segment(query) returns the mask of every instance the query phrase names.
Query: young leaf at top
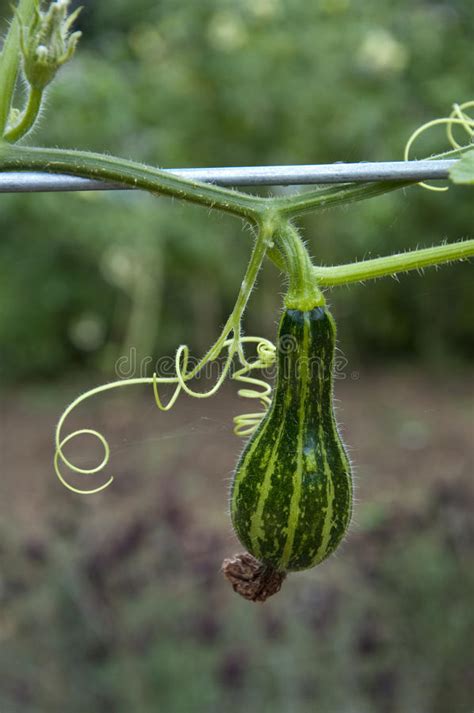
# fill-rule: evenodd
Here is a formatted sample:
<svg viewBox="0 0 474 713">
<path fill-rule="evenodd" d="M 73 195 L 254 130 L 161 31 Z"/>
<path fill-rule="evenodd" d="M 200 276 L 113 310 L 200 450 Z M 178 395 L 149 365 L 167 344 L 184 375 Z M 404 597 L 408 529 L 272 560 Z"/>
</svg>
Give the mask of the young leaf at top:
<svg viewBox="0 0 474 713">
<path fill-rule="evenodd" d="M 33 21 L 27 28 L 22 27 L 20 38 L 25 75 L 28 82 L 32 87 L 42 90 L 53 80 L 59 68 L 73 56 L 77 43 L 81 35 L 79 31 L 71 33 L 70 28 L 77 17 L 81 8 L 76 9 L 72 14 L 68 15 L 70 0 L 58 0 L 52 3 L 46 11 L 41 11 L 41 2 L 37 1 Z"/>
</svg>

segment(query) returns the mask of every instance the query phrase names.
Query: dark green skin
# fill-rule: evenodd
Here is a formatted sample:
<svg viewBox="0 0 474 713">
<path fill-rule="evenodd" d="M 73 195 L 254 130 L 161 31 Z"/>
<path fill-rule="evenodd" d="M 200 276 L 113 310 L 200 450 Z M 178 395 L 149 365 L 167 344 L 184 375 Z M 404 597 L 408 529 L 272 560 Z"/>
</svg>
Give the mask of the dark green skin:
<svg viewBox="0 0 474 713">
<path fill-rule="evenodd" d="M 352 512 L 352 481 L 350 464 L 338 431 L 333 408 L 333 378 L 336 332 L 334 320 L 325 307 L 318 307 L 310 311 L 285 310 L 281 319 L 278 336 L 278 368 L 272 403 L 262 422 L 245 447 L 236 469 L 231 492 L 231 514 L 234 527 L 241 542 L 255 558 L 281 571 L 296 571 L 313 567 L 331 554 L 340 543 L 348 527 Z"/>
</svg>

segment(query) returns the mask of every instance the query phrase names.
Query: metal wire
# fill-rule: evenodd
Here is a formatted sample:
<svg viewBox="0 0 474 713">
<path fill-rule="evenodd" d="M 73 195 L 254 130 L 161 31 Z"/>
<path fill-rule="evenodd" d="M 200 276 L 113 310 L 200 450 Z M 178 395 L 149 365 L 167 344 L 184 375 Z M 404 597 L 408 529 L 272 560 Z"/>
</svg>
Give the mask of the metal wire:
<svg viewBox="0 0 474 713">
<path fill-rule="evenodd" d="M 227 186 L 292 185 L 315 184 L 333 184 L 355 182 L 398 181 L 410 180 L 418 181 L 446 179 L 455 160 L 422 160 L 414 161 L 343 163 L 309 165 L 195 168 L 163 169 L 168 172 L 185 178 Z M 106 190 L 127 190 L 126 187 L 108 182 L 93 180 L 67 175 L 25 171 L 19 172 L 0 172 L 0 193 L 23 192 L 85 191 Z"/>
</svg>

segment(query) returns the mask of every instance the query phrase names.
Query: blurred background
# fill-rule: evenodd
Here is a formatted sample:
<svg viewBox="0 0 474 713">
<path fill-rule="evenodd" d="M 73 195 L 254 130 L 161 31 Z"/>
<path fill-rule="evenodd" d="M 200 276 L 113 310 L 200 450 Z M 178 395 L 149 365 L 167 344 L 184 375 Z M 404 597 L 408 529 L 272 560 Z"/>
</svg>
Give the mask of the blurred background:
<svg viewBox="0 0 474 713">
<path fill-rule="evenodd" d="M 68 425 L 101 429 L 111 443 L 113 486 L 91 499 L 73 495 L 57 482 L 52 467 L 54 426 L 63 408 L 81 391 L 114 378 L 117 359 L 135 354 L 130 375 L 138 375 L 142 358 L 169 355 L 184 341 L 201 354 L 216 336 L 234 301 L 252 244 L 238 221 L 179 203 L 138 194 L 0 195 L 0 505 L 0 709 L 2 713 L 248 711 L 351 713 L 466 713 L 472 709 L 474 690 L 468 675 L 474 630 L 472 372 L 474 346 L 472 269 L 466 263 L 330 292 L 346 367 L 336 385 L 338 415 L 356 467 L 357 504 L 351 533 L 337 555 L 316 569 L 289 577 L 279 595 L 260 606 L 241 601 L 219 574 L 221 559 L 239 550 L 226 513 L 229 482 L 242 443 L 232 434 L 232 417 L 243 408 L 231 384 L 208 402 L 183 398 L 169 414 L 158 413 L 150 391 L 128 389 L 88 401 Z M 53 85 L 39 130 L 27 142 L 108 152 L 166 167 L 397 160 L 410 133 L 426 120 L 449 113 L 452 103 L 472 98 L 472 35 L 474 7 L 470 0 L 424 2 L 377 0 L 203 0 L 198 3 L 172 0 L 110 0 L 106 3 L 85 2 L 78 24 L 84 34 L 76 57 Z M 472 236 L 472 190 L 457 188 L 443 194 L 412 188 L 348 208 L 306 216 L 300 225 L 315 260 L 328 265 Z M 247 332 L 274 338 L 283 288 L 280 275 L 270 263 L 263 270 L 244 322 Z M 96 464 L 99 450 L 84 438 L 67 452 L 85 467 Z M 445 148 L 444 133 L 433 131 L 417 144 L 418 158 Z M 4 28 L 11 3 L 0 0 Z"/>
</svg>

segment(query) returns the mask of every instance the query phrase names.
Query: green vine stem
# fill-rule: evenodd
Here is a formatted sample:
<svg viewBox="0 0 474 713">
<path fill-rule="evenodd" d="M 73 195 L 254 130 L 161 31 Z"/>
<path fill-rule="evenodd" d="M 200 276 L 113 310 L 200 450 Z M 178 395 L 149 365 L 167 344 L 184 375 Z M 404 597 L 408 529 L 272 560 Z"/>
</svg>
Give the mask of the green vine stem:
<svg viewBox="0 0 474 713">
<path fill-rule="evenodd" d="M 108 180 L 133 188 L 140 188 L 156 194 L 167 195 L 226 212 L 246 220 L 255 225 L 265 222 L 273 225 L 272 233 L 275 237 L 275 245 L 269 242 L 268 255 L 280 270 L 288 271 L 291 250 L 299 249 L 289 241 L 290 234 L 297 243 L 297 234 L 288 221 L 288 216 L 371 198 L 414 183 L 410 182 L 359 184 L 348 184 L 341 187 L 310 191 L 288 198 L 263 198 L 217 186 L 185 179 L 136 162 L 89 152 L 22 147 L 2 142 L 0 146 L 0 170 L 42 170 L 54 173 L 67 173 L 94 179 Z M 472 241 L 463 241 L 451 245 L 412 251 L 399 255 L 389 256 L 344 266 L 316 267 L 312 274 L 321 286 L 341 284 L 378 277 L 396 272 L 421 268 L 471 256 Z M 460 156 L 468 147 L 439 154 L 438 158 Z"/>
<path fill-rule="evenodd" d="M 282 217 L 291 218 L 311 212 L 317 209 L 325 209 L 349 204 L 376 197 L 400 189 L 417 184 L 413 181 L 387 181 L 379 182 L 352 184 L 344 184 L 335 188 L 317 188 L 286 197 L 274 199 L 273 207 Z M 466 152 L 473 148 L 471 144 L 450 150 L 431 157 L 427 160 L 435 160 L 461 157 Z"/>
<path fill-rule="evenodd" d="M 290 309 L 295 309 L 306 311 L 325 304 L 325 299 L 319 288 L 313 272 L 313 266 L 309 255 L 297 229 L 289 222 L 281 222 L 275 235 L 275 242 L 285 259 L 286 271 L 289 278 L 288 292 L 285 298 L 285 306 Z"/>
<path fill-rule="evenodd" d="M 26 135 L 32 128 L 40 112 L 43 94 L 42 90 L 32 87 L 30 87 L 26 106 L 17 124 L 10 129 L 5 133 L 4 138 L 6 141 L 13 142 L 17 141 Z"/>
<path fill-rule="evenodd" d="M 52 173 L 66 173 L 87 178 L 114 182 L 127 187 L 142 189 L 156 194 L 165 195 L 219 210 L 255 222 L 266 212 L 267 204 L 266 199 L 233 190 L 172 175 L 153 167 L 120 158 L 89 152 L 58 149 L 24 147 L 2 143 L 0 147 L 0 170 L 40 170 Z"/>
<path fill-rule="evenodd" d="M 444 263 L 463 260 L 474 256 L 474 239 L 470 239 L 453 243 L 415 250 L 349 264 L 326 267 L 321 266 L 313 267 L 313 276 L 320 286 L 330 286 L 343 285 L 355 282 L 361 282 L 386 276 L 392 276 L 402 272 L 413 270 L 420 270 L 426 267 L 438 265 Z"/>
<path fill-rule="evenodd" d="M 0 147 L 0 170 L 40 170 L 52 173 L 64 173 L 94 179 L 111 181 L 132 188 L 140 188 L 149 192 L 173 197 L 195 203 L 253 221 L 270 211 L 286 219 L 319 209 L 324 209 L 368 199 L 415 184 L 414 181 L 380 182 L 356 184 L 346 184 L 342 186 L 305 191 L 283 198 L 270 197 L 266 198 L 245 193 L 215 185 L 199 182 L 173 175 L 150 166 L 124 159 L 85 151 L 26 147 L 2 143 Z M 431 158 L 454 158 L 460 156 L 471 147 L 468 146 L 448 151 Z"/>
</svg>

